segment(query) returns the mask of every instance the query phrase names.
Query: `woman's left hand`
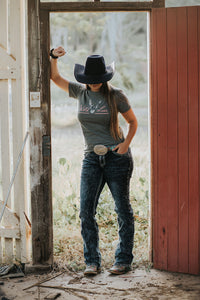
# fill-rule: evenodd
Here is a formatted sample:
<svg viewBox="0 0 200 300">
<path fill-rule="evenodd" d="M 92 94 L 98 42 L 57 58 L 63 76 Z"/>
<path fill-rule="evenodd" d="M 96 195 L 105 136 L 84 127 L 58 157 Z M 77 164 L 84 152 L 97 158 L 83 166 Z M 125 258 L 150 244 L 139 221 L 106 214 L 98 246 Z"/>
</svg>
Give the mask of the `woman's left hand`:
<svg viewBox="0 0 200 300">
<path fill-rule="evenodd" d="M 120 154 L 124 154 L 128 151 L 128 147 L 124 142 L 119 144 L 112 150 L 115 151 Z"/>
</svg>

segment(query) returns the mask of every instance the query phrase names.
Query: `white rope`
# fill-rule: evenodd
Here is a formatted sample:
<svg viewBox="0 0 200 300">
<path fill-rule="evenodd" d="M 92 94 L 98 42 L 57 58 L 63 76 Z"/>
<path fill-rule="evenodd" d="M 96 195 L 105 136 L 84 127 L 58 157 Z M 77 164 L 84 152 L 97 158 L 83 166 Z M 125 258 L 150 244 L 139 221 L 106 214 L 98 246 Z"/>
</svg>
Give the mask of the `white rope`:
<svg viewBox="0 0 200 300">
<path fill-rule="evenodd" d="M 12 186 L 14 182 L 15 178 L 18 168 L 19 164 L 21 160 L 24 148 L 29 134 L 29 132 L 26 132 L 26 135 L 23 142 L 21 150 L 19 154 L 17 162 L 12 178 L 9 186 L 8 191 L 5 202 L 4 203 L 1 214 L 0 218 L 0 222 L 1 222 L 5 209 L 6 206 L 8 201 Z"/>
</svg>

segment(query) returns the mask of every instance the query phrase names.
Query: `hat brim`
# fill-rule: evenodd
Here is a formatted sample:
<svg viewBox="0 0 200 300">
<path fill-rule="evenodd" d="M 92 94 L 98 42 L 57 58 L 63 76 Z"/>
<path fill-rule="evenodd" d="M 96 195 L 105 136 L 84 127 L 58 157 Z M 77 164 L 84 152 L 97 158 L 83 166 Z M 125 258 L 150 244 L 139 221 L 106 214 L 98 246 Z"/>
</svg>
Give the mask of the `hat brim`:
<svg viewBox="0 0 200 300">
<path fill-rule="evenodd" d="M 98 75 L 86 75 L 85 72 L 85 68 L 84 66 L 79 64 L 75 64 L 74 71 L 74 75 L 77 81 L 81 83 L 88 84 L 94 84 L 103 83 L 108 81 L 111 80 L 114 74 L 115 70 L 114 65 L 114 61 L 113 63 L 107 66 L 106 67 L 106 71 L 104 74 Z"/>
</svg>

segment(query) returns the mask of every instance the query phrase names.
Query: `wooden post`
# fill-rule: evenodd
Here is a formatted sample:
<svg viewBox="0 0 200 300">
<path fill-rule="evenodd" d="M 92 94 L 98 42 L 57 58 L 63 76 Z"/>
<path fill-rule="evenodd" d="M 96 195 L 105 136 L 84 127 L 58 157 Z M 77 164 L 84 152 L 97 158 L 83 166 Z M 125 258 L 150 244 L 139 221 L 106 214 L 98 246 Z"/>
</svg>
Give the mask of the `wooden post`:
<svg viewBox="0 0 200 300">
<path fill-rule="evenodd" d="M 95 0 L 91 2 L 42 2 L 40 3 L 40 7 L 42 10 L 46 10 L 50 12 L 98 12 L 96 11 L 103 12 L 126 11 L 151 11 L 152 8 L 156 8 L 165 7 L 165 0 L 144 1 L 140 2 L 136 1 L 130 1 L 126 2 L 120 1 L 103 1 Z"/>
<path fill-rule="evenodd" d="M 52 216 L 53 212 L 52 201 L 52 172 L 51 149 L 51 114 L 50 91 L 50 62 L 49 58 L 50 40 L 50 31 L 49 16 L 49 12 L 45 11 L 41 11 L 40 16 L 40 44 L 41 46 L 40 53 L 42 69 L 41 70 L 41 88 L 42 110 L 42 118 L 43 128 L 42 145 L 43 167 L 43 179 L 44 183 L 43 190 L 43 217 L 46 219 L 48 226 L 46 230 L 45 242 L 48 247 L 46 255 L 52 265 L 53 259 L 53 220 Z"/>
<path fill-rule="evenodd" d="M 30 111 L 29 115 L 30 123 L 30 158 L 31 194 L 32 235 L 32 261 L 33 265 L 51 265 L 53 262 L 53 228 L 52 223 L 51 172 L 50 115 L 50 105 L 48 105 L 50 91 L 49 86 L 49 76 L 50 72 L 48 62 L 48 54 L 47 49 L 49 46 L 48 40 L 49 36 L 49 31 L 48 12 L 46 12 L 42 15 L 41 28 L 40 27 L 40 19 L 39 0 L 28 0 L 28 26 L 29 34 L 28 38 L 29 86 L 29 95 L 31 92 L 30 105 Z M 40 39 L 42 44 L 47 43 L 44 51 L 42 46 L 40 50 Z M 43 31 L 40 38 L 40 28 Z"/>
</svg>

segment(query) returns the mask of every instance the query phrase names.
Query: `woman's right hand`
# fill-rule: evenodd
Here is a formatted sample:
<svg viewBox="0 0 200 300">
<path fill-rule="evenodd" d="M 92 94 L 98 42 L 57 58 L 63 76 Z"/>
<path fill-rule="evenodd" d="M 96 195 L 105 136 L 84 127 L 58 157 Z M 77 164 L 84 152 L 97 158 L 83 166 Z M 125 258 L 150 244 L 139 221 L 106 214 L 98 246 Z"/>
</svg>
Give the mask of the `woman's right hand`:
<svg viewBox="0 0 200 300">
<path fill-rule="evenodd" d="M 60 46 L 56 48 L 52 51 L 52 52 L 54 56 L 61 57 L 65 55 L 66 53 L 65 49 L 61 46 Z"/>
<path fill-rule="evenodd" d="M 56 85 L 67 92 L 69 91 L 69 81 L 61 76 L 58 70 L 58 68 L 57 59 L 52 59 L 50 60 L 51 64 L 51 78 Z M 52 52 L 54 56 L 60 57 L 65 55 L 65 53 L 66 53 L 64 48 L 60 46 L 60 47 L 55 48 Z"/>
</svg>

